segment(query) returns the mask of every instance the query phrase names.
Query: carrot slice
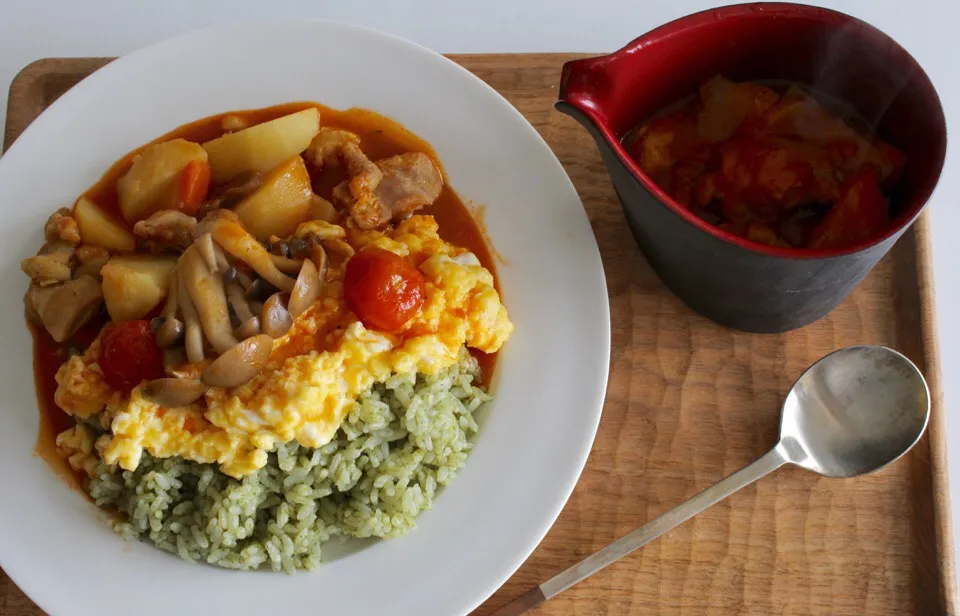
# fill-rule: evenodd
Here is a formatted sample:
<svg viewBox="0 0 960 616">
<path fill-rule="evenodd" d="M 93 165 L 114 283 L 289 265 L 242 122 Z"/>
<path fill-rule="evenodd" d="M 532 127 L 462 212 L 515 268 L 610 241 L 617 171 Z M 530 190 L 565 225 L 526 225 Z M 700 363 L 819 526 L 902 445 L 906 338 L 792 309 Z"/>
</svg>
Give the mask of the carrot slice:
<svg viewBox="0 0 960 616">
<path fill-rule="evenodd" d="M 181 175 L 179 190 L 179 209 L 185 213 L 191 215 L 195 214 L 201 204 L 207 197 L 211 180 L 211 167 L 206 161 L 192 160 L 186 166 Z"/>
</svg>

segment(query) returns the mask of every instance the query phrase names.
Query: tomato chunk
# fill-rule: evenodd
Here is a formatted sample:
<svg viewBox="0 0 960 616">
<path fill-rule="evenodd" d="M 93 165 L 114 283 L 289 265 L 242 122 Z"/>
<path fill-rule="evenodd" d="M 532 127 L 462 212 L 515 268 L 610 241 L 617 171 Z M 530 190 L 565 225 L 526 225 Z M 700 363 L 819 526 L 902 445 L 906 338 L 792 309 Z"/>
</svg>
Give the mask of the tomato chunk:
<svg viewBox="0 0 960 616">
<path fill-rule="evenodd" d="M 101 341 L 101 355 L 99 363 L 107 383 L 116 389 L 128 390 L 144 381 L 164 376 L 163 354 L 156 342 L 148 321 L 144 320 L 124 322 L 108 326 Z"/>
<path fill-rule="evenodd" d="M 422 274 L 406 259 L 386 250 L 369 246 L 351 258 L 346 267 L 344 283 L 345 298 L 348 306 L 366 327 L 386 332 L 398 331 L 420 308 L 425 300 L 425 282 Z"/>
<path fill-rule="evenodd" d="M 890 223 L 888 207 L 881 190 L 877 173 L 872 168 L 868 168 L 851 176 L 841 185 L 837 202 L 815 229 L 809 243 L 809 248 L 827 249 L 848 246 L 880 234 Z"/>
</svg>

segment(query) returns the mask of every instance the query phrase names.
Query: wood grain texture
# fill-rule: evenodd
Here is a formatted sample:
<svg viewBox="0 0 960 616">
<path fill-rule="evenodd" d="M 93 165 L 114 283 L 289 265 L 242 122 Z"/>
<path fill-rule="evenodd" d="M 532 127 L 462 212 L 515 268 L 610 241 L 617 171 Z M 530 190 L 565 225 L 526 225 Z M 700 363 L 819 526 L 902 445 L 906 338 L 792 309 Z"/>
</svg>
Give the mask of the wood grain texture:
<svg viewBox="0 0 960 616">
<path fill-rule="evenodd" d="M 763 454 L 776 440 L 779 404 L 795 378 L 813 361 L 840 347 L 853 344 L 884 344 L 904 352 L 924 370 L 933 392 L 933 413 L 927 434 L 907 457 L 876 475 L 850 480 L 829 480 L 789 467 L 741 491 L 672 532 L 543 605 L 536 613 L 567 616 L 636 614 L 709 616 L 733 614 L 927 615 L 956 613 L 956 578 L 946 476 L 946 458 L 926 218 L 922 218 L 838 309 L 814 325 L 783 335 L 750 335 L 721 328 L 694 314 L 666 290 L 636 248 L 593 142 L 575 122 L 552 109 L 560 67 L 571 55 L 452 56 L 510 100 L 540 132 L 563 163 L 583 200 L 602 254 L 611 302 L 612 348 L 609 385 L 603 417 L 589 461 L 571 499 L 540 546 L 504 586 L 475 612 L 488 615 L 524 592 Z M 10 144 L 41 110 L 107 59 L 46 59 L 26 67 L 11 85 L 5 143 Z M 0 575 L 0 616 L 33 616 L 40 613 L 6 576 Z"/>
</svg>

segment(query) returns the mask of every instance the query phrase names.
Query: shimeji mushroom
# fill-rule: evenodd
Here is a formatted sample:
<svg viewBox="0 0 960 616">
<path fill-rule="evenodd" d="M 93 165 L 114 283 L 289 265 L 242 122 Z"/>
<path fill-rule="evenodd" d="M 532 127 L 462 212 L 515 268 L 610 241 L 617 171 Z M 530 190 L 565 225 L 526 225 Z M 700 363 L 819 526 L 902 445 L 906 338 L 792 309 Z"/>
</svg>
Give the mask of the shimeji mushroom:
<svg viewBox="0 0 960 616">
<path fill-rule="evenodd" d="M 274 339 L 284 336 L 291 328 L 295 318 L 307 310 L 320 296 L 326 271 L 326 255 L 317 238 L 298 239 L 298 248 L 309 258 L 297 259 L 271 254 L 227 212 L 215 212 L 207 216 L 195 229 L 193 243 L 184 250 L 171 277 L 170 290 L 157 330 L 157 342 L 173 357 L 172 348 L 183 342 L 186 360 L 197 368 L 190 370 L 170 367 L 167 372 L 176 376 L 150 381 L 143 389 L 144 396 L 163 406 L 182 406 L 198 400 L 208 387 L 237 387 L 254 378 L 268 364 Z M 272 287 L 274 291 L 261 305 L 259 301 Z M 295 280 L 283 271 L 298 272 Z"/>
</svg>

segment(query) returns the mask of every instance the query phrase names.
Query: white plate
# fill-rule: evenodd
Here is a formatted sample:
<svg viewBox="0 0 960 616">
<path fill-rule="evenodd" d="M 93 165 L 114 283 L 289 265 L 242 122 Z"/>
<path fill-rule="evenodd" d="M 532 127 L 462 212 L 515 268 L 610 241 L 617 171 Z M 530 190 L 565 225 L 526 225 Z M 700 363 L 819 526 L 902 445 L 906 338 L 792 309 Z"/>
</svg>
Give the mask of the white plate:
<svg viewBox="0 0 960 616">
<path fill-rule="evenodd" d="M 37 119 L 0 161 L 0 229 L 2 354 L 0 428 L 0 565 L 42 609 L 56 616 L 154 614 L 314 614 L 337 610 L 351 614 L 456 614 L 470 611 L 498 588 L 533 550 L 554 521 L 573 488 L 589 452 L 600 417 L 609 363 L 609 308 L 600 256 L 581 201 L 556 158 L 531 126 L 503 98 L 463 68 L 417 45 L 372 31 L 325 22 L 272 22 L 226 26 L 187 34 L 138 51 L 103 68 L 71 90 Z M 23 322 L 21 296 L 28 283 L 17 264 L 42 244 L 42 225 L 50 212 L 71 202 L 124 153 L 186 122 L 221 112 L 303 100 L 317 101 L 336 108 L 367 107 L 394 118 L 434 145 L 458 194 L 486 207 L 486 224 L 496 248 L 511 264 L 500 269 L 504 300 L 517 329 L 500 357 L 494 401 L 464 470 L 405 538 L 375 543 L 312 572 L 294 575 L 234 572 L 183 562 L 148 545 L 121 541 L 84 497 L 66 487 L 33 452 L 38 421 L 31 360 L 31 341 Z"/>
</svg>

